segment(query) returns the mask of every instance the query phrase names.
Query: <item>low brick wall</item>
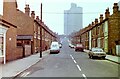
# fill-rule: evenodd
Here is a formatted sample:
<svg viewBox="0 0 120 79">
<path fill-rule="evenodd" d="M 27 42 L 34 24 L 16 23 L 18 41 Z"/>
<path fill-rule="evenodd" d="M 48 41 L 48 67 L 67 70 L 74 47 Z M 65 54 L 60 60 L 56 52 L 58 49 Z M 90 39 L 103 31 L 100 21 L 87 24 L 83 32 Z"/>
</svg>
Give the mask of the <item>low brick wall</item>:
<svg viewBox="0 0 120 79">
<path fill-rule="evenodd" d="M 8 52 L 6 55 L 6 59 L 7 63 L 9 61 L 15 60 L 21 58 L 22 58 L 23 48 L 22 47 L 18 47 L 16 48 L 15 48 L 13 52 Z"/>
<path fill-rule="evenodd" d="M 19 46 L 16 48 L 15 59 L 22 58 L 23 51 L 23 47 Z"/>
</svg>

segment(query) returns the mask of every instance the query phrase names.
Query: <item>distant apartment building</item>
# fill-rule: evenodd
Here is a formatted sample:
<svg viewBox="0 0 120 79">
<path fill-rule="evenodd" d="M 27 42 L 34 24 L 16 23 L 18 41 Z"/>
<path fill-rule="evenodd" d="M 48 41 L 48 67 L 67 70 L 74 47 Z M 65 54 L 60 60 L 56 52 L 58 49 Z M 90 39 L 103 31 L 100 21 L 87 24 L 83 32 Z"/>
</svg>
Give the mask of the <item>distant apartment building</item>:
<svg viewBox="0 0 120 79">
<path fill-rule="evenodd" d="M 120 0 L 118 3 L 119 9 L 120 11 Z"/>
<path fill-rule="evenodd" d="M 82 11 L 83 13 L 82 8 L 83 7 L 76 7 L 78 6 L 74 3 L 71 3 L 71 8 L 68 10 L 64 10 L 64 34 L 67 35 L 68 35 L 74 32 L 79 31 L 79 29 L 82 29 L 83 25 L 83 18 Z"/>
</svg>

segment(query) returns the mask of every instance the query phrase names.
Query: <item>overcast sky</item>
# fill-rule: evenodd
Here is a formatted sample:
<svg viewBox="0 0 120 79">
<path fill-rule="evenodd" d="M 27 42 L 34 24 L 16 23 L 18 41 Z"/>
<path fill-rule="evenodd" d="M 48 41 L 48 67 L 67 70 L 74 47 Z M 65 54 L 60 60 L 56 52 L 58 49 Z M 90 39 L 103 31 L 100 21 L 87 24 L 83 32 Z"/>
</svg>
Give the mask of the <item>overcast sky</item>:
<svg viewBox="0 0 120 79">
<path fill-rule="evenodd" d="M 29 4 L 30 6 L 30 10 L 33 11 L 33 9 L 38 17 L 40 14 L 40 5 L 42 1 L 43 5 L 43 20 L 46 25 L 52 30 L 55 32 L 60 33 L 58 34 L 63 34 L 64 32 L 64 10 L 69 10 L 71 6 L 71 3 L 76 3 L 78 7 L 82 7 L 83 9 L 83 27 L 85 27 L 91 23 L 91 22 L 95 20 L 95 18 L 99 18 L 100 14 L 104 14 L 106 9 L 109 7 L 109 9 L 111 12 L 110 14 L 112 14 L 112 9 L 114 3 L 117 2 L 118 4 L 119 0 L 17 0 L 18 6 L 19 9 L 24 12 L 25 4 Z M 4 6 L 3 5 L 2 1 L 4 0 L 0 0 L 0 7 Z M 0 14 L 2 14 L 2 10 L 4 9 L 0 8 Z"/>
</svg>

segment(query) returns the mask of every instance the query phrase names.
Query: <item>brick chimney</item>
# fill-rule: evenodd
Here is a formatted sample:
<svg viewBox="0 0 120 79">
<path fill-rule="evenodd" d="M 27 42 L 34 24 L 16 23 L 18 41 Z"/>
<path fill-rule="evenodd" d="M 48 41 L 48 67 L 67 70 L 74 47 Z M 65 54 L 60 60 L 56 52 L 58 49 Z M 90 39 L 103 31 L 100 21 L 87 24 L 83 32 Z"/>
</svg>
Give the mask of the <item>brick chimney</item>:
<svg viewBox="0 0 120 79">
<path fill-rule="evenodd" d="M 90 26 L 91 26 L 91 24 L 87 25 Z"/>
<path fill-rule="evenodd" d="M 95 25 L 98 24 L 98 19 L 96 17 L 95 21 Z"/>
<path fill-rule="evenodd" d="M 94 22 L 92 22 L 92 26 L 94 26 Z"/>
<path fill-rule="evenodd" d="M 36 21 L 40 22 L 38 21 L 40 21 L 39 16 L 36 16 Z"/>
<path fill-rule="evenodd" d="M 110 15 L 109 9 L 110 8 L 106 9 L 105 16 L 105 18 L 108 18 Z"/>
<path fill-rule="evenodd" d="M 118 3 L 114 3 L 113 10 L 113 14 L 118 12 L 118 8 L 119 9 Z"/>
<path fill-rule="evenodd" d="M 15 25 L 16 24 L 17 12 L 17 1 L 15 0 L 9 1 L 11 0 L 3 0 L 3 18 L 9 22 Z"/>
<path fill-rule="evenodd" d="M 30 12 L 29 4 L 26 4 L 25 9 L 25 14 L 29 16 Z"/>
<path fill-rule="evenodd" d="M 91 24 L 87 25 L 90 26 L 91 26 Z"/>
<path fill-rule="evenodd" d="M 31 11 L 31 16 L 34 20 L 35 16 L 35 11 Z"/>
<path fill-rule="evenodd" d="M 101 23 L 103 20 L 103 14 L 102 15 L 101 13 L 99 18 Z"/>
</svg>

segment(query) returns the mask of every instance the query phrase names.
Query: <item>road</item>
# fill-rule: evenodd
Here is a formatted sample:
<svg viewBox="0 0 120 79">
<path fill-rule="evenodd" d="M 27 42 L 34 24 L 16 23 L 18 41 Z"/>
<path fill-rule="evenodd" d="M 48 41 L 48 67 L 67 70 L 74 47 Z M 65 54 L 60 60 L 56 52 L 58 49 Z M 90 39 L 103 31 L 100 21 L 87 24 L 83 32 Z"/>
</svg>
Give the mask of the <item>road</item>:
<svg viewBox="0 0 120 79">
<path fill-rule="evenodd" d="M 67 39 L 64 39 L 63 41 L 63 45 L 61 49 L 61 52 L 58 54 L 50 54 L 42 59 L 42 60 L 31 67 L 21 74 L 20 73 L 19 77 L 80 77 L 86 79 L 88 79 L 90 77 L 96 77 L 95 79 L 97 79 L 97 77 L 100 77 L 103 79 L 102 77 L 118 77 L 118 64 L 111 62 L 107 60 L 99 59 L 89 59 L 88 55 L 86 54 L 88 53 L 82 52 L 75 52 L 74 49 L 70 48 L 69 48 L 68 44 Z M 110 79 L 115 79 L 116 78 L 112 78 Z M 92 79 L 94 78 L 90 78 Z M 111 78 L 107 78 L 109 79 Z"/>
</svg>

